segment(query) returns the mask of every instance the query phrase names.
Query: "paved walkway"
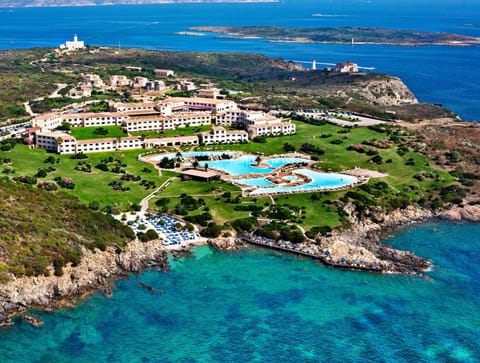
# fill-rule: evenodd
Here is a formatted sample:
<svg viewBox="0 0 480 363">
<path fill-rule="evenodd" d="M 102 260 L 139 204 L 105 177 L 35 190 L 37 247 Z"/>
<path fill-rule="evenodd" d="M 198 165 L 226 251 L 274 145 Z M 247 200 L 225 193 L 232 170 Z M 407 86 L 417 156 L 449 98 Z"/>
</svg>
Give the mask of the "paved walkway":
<svg viewBox="0 0 480 363">
<path fill-rule="evenodd" d="M 150 194 L 146 197 L 140 202 L 141 208 L 141 212 L 144 213 L 148 210 L 149 204 L 149 200 L 153 198 L 157 193 L 166 188 L 169 184 L 173 182 L 173 178 L 168 178 L 170 179 L 166 180 L 163 184 Z"/>
</svg>

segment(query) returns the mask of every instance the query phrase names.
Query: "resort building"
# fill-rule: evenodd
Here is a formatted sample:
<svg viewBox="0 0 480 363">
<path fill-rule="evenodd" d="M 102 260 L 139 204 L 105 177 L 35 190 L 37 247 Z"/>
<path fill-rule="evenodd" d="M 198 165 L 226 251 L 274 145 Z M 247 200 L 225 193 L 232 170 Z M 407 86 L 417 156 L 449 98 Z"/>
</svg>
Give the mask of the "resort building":
<svg viewBox="0 0 480 363">
<path fill-rule="evenodd" d="M 176 89 L 182 92 L 188 92 L 196 90 L 197 88 L 193 82 L 185 80 L 182 80 L 176 85 Z"/>
<path fill-rule="evenodd" d="M 117 140 L 116 138 L 103 138 L 101 139 L 80 140 L 76 141 L 76 153 L 100 152 L 105 151 L 113 151 L 117 150 L 116 146 Z"/>
<path fill-rule="evenodd" d="M 154 75 L 158 77 L 170 77 L 168 76 L 174 77 L 175 75 L 174 71 L 169 69 L 155 69 L 154 71 Z"/>
<path fill-rule="evenodd" d="M 145 88 L 149 80 L 148 78 L 140 76 L 136 76 L 135 78 L 134 76 L 130 82 L 130 86 L 134 88 Z"/>
<path fill-rule="evenodd" d="M 285 122 L 275 116 L 259 111 L 248 111 L 238 109 L 235 102 L 227 100 L 195 97 L 187 98 L 176 97 L 167 99 L 161 102 L 131 103 L 109 103 L 110 112 L 88 113 L 50 113 L 36 117 L 32 121 L 33 131 L 27 136 L 37 147 L 61 153 L 71 153 L 109 151 L 151 147 L 208 144 L 241 143 L 259 136 L 282 135 L 291 135 L 296 133 L 295 123 Z M 146 139 L 136 136 L 131 136 L 120 138 L 109 138 L 77 141 L 74 137 L 66 133 L 51 132 L 62 125 L 64 121 L 74 127 L 90 127 L 121 126 L 127 133 L 149 131 L 162 131 L 188 127 L 198 127 L 216 124 L 210 131 L 198 133 L 198 136 Z M 228 131 L 219 125 L 237 126 L 243 129 Z"/>
<path fill-rule="evenodd" d="M 108 84 L 111 88 L 115 88 L 124 86 L 128 86 L 130 81 L 125 75 L 111 75 L 109 79 Z"/>
<path fill-rule="evenodd" d="M 337 64 L 336 63 L 335 69 L 334 71 L 338 73 L 357 73 L 359 72 L 357 64 L 352 62 L 342 62 Z"/>
<path fill-rule="evenodd" d="M 237 104 L 233 101 L 229 100 L 223 100 L 207 98 L 193 97 L 172 97 L 174 98 L 167 99 L 162 102 L 162 105 L 171 104 L 172 106 L 172 111 L 180 109 L 185 110 L 187 109 L 191 111 L 208 111 L 217 113 L 224 112 L 228 110 L 232 110 L 237 108 Z"/>
<path fill-rule="evenodd" d="M 61 125 L 62 121 L 62 115 L 57 113 L 48 113 L 46 114 L 40 115 L 36 117 L 32 120 L 32 127 L 39 127 L 45 130 L 51 130 L 55 129 Z"/>
<path fill-rule="evenodd" d="M 246 131 L 240 130 L 227 131 L 222 127 L 217 126 L 212 128 L 212 130 L 208 132 L 201 132 L 199 135 L 200 142 L 206 145 L 213 144 L 238 143 L 244 142 L 248 142 L 248 134 Z"/>
<path fill-rule="evenodd" d="M 62 114 L 62 120 L 69 123 L 72 127 L 88 127 L 99 126 L 120 125 L 127 116 L 125 116 L 120 113 L 112 113 L 106 112 L 104 113 L 82 113 Z"/>
<path fill-rule="evenodd" d="M 59 46 L 61 50 L 74 51 L 79 50 L 85 48 L 85 46 L 84 41 L 79 41 L 76 33 L 73 38 L 73 41 L 67 41 Z"/>
<path fill-rule="evenodd" d="M 67 94 L 69 98 L 75 98 L 90 97 L 92 93 L 92 87 L 84 84 L 80 84 L 78 87 L 70 89 Z"/>
<path fill-rule="evenodd" d="M 35 134 L 35 146 L 46 150 L 56 152 L 58 153 L 75 152 L 75 138 L 68 134 L 61 132 L 37 131 Z"/>
<path fill-rule="evenodd" d="M 250 139 L 253 139 L 259 136 L 269 136 L 288 135 L 292 135 L 296 133 L 296 125 L 292 123 L 288 122 L 282 122 L 278 123 L 266 123 L 253 125 L 249 125 L 247 129 L 248 133 Z"/>
<path fill-rule="evenodd" d="M 220 89 L 215 87 L 214 88 L 212 84 L 201 84 L 199 89 L 197 92 L 197 96 L 201 98 L 211 98 L 216 99 L 221 97 Z"/>
<path fill-rule="evenodd" d="M 155 110 L 157 103 L 155 102 L 146 102 L 142 103 L 141 102 L 137 103 L 113 103 L 109 105 L 111 111 L 116 112 L 142 111 L 149 110 Z"/>
<path fill-rule="evenodd" d="M 199 140 L 198 136 L 182 136 L 180 137 L 171 137 L 161 138 L 145 139 L 144 144 L 145 148 L 149 148 L 170 147 L 188 145 L 199 145 Z"/>
<path fill-rule="evenodd" d="M 283 135 L 291 135 L 296 133 L 296 128 L 295 124 L 288 122 L 283 122 L 278 118 L 272 115 L 259 111 L 231 110 L 217 115 L 216 122 L 219 125 L 225 125 L 241 127 L 248 131 L 249 138 L 252 139 L 258 136 Z"/>
<path fill-rule="evenodd" d="M 96 74 L 85 74 L 83 83 L 88 86 L 100 88 L 104 87 L 104 83 L 102 79 Z"/>
<path fill-rule="evenodd" d="M 152 91 L 163 91 L 167 89 L 168 89 L 164 81 L 159 80 L 155 80 L 153 81 L 148 81 L 145 86 L 144 88 L 147 90 Z"/>
<path fill-rule="evenodd" d="M 182 127 L 211 125 L 211 116 L 209 113 L 201 112 L 189 112 L 187 113 L 176 113 L 169 116 L 157 115 L 138 117 L 131 117 L 123 121 L 122 124 L 127 132 L 144 131 L 150 131 L 158 130 L 156 131 L 171 130 Z"/>
</svg>

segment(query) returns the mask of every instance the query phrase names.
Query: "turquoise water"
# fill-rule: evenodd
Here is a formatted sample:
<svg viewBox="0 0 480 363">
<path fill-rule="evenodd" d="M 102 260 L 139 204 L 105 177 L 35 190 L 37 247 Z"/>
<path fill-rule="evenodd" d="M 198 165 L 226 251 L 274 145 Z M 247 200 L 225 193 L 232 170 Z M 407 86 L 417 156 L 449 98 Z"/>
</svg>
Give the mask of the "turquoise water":
<svg viewBox="0 0 480 363">
<path fill-rule="evenodd" d="M 308 163 L 308 160 L 300 158 L 282 158 L 262 159 L 261 163 L 269 165 L 271 167 L 257 167 L 256 155 L 243 155 L 238 158 L 204 162 L 200 162 L 199 165 L 203 167 L 207 163 L 209 168 L 220 170 L 231 175 L 256 174 L 269 173 L 282 166 L 295 163 Z"/>
<path fill-rule="evenodd" d="M 432 258 L 435 266 L 426 279 L 414 276 L 385 275 L 337 270 L 325 267 L 314 261 L 261 249 L 254 249 L 240 253 L 222 254 L 203 247 L 195 250 L 195 257 L 175 261 L 169 273 L 150 271 L 117 283 L 111 299 L 98 294 L 73 309 L 66 309 L 53 313 L 38 313 L 45 323 L 44 328 L 34 328 L 18 320 L 12 329 L 0 332 L 0 361 L 5 362 L 306 362 L 478 362 L 480 358 L 480 232 L 480 226 L 472 224 L 461 225 L 433 222 L 398 233 L 390 242 L 400 248 L 412 249 L 421 255 Z M 163 291 L 162 295 L 149 292 L 139 286 L 140 281 Z"/>
<path fill-rule="evenodd" d="M 251 192 L 250 195 L 260 195 L 274 193 L 282 193 L 287 192 L 291 193 L 304 192 L 310 192 L 325 189 L 337 188 L 342 187 L 356 183 L 358 179 L 352 176 L 342 174 L 330 173 L 321 173 L 306 169 L 296 169 L 294 173 L 307 176 L 312 180 L 308 183 L 295 186 L 278 186 L 270 187 L 268 186 L 259 188 Z"/>
<path fill-rule="evenodd" d="M 246 178 L 244 179 L 236 179 L 235 182 L 238 183 L 249 186 L 260 187 L 270 187 L 274 185 L 276 185 L 268 180 L 269 179 L 263 178 Z"/>
</svg>

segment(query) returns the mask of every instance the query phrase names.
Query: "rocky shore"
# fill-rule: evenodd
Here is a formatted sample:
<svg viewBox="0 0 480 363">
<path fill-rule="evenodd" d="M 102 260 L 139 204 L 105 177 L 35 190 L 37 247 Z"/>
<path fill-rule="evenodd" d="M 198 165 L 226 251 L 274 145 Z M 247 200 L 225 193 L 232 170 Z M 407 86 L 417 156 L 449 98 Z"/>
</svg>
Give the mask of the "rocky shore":
<svg viewBox="0 0 480 363">
<path fill-rule="evenodd" d="M 66 266 L 62 276 L 54 276 L 52 268 L 49 276 L 12 278 L 9 282 L 3 285 L 0 290 L 0 322 L 4 325 L 12 324 L 11 317 L 20 315 L 32 325 L 41 326 L 42 322 L 27 313 L 28 308 L 48 310 L 72 306 L 80 299 L 100 290 L 108 295 L 114 280 L 127 276 L 129 272 L 139 273 L 147 268 L 155 267 L 167 271 L 166 250 L 160 241 L 156 240 L 145 243 L 133 240 L 122 252 L 109 247 L 105 252 L 85 250 L 81 263 L 77 266 Z M 369 218 L 357 219 L 353 206 L 346 204 L 345 209 L 349 214 L 350 228 L 334 231 L 329 237 L 321 237 L 317 242 L 311 241 L 305 243 L 306 246 L 316 246 L 323 251 L 328 251 L 328 256 L 317 256 L 326 264 L 335 267 L 391 273 L 420 274 L 429 269 L 431 261 L 416 255 L 409 251 L 402 251 L 386 245 L 379 240 L 388 232 L 436 217 L 457 221 L 461 220 L 480 221 L 480 207 L 470 206 L 462 208 L 454 208 L 435 214 L 430 210 L 414 206 L 384 214 L 372 214 Z M 208 245 L 220 251 L 238 251 L 246 246 L 245 241 L 237 237 L 228 237 L 208 240 Z M 172 251 L 181 257 L 186 251 Z M 354 263 L 360 260 L 365 264 Z"/>
<path fill-rule="evenodd" d="M 44 276 L 13 278 L 7 283 L 0 286 L 0 322 L 4 325 L 12 324 L 12 317 L 18 315 L 24 315 L 26 321 L 36 325 L 42 325 L 35 318 L 25 314 L 30 307 L 47 310 L 71 306 L 81 299 L 96 291 L 104 291 L 108 294 L 114 280 L 126 276 L 129 272 L 139 273 L 148 267 L 155 267 L 164 270 L 168 269 L 166 258 L 166 253 L 161 241 L 156 240 L 145 243 L 138 241 L 131 241 L 123 251 L 116 251 L 112 247 L 104 251 L 97 250 L 93 252 L 85 249 L 81 262 L 78 266 L 66 266 L 62 276 L 53 276 L 53 269 L 48 276 Z"/>
<path fill-rule="evenodd" d="M 356 259 L 362 258 L 367 261 L 376 260 L 381 268 L 381 272 L 392 273 L 421 273 L 427 270 L 431 264 L 430 260 L 417 256 L 413 252 L 399 250 L 389 246 L 381 242 L 381 237 L 390 231 L 424 221 L 435 217 L 432 211 L 416 206 L 410 206 L 404 209 L 398 209 L 386 214 L 372 214 L 369 218 L 361 219 L 356 218 L 352 205 L 347 205 L 345 208 L 350 216 L 350 228 L 343 230 L 335 231 L 331 237 L 326 237 L 321 239 L 321 247 L 330 249 L 332 260 L 338 261 L 345 257 L 352 259 L 352 255 Z"/>
</svg>

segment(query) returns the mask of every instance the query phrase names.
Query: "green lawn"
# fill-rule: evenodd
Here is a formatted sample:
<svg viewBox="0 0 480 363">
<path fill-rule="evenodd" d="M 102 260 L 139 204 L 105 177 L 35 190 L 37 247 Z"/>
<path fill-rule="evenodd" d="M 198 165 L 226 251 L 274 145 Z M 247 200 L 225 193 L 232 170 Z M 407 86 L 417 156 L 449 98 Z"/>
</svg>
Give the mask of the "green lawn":
<svg viewBox="0 0 480 363">
<path fill-rule="evenodd" d="M 95 168 L 100 161 L 111 156 L 128 165 L 124 168 L 129 174 L 140 175 L 142 179 L 155 181 L 158 187 L 168 176 L 159 177 L 157 172 L 153 166 L 138 161 L 137 157 L 143 150 L 128 151 L 105 153 L 90 153 L 85 161 L 91 164 L 91 173 L 73 170 L 80 160 L 71 159 L 71 155 L 60 155 L 48 153 L 44 150 L 38 149 L 31 150 L 22 145 L 17 145 L 12 152 L 0 152 L 0 157 L 9 157 L 12 161 L 11 165 L 16 171 L 12 176 L 35 175 L 39 168 L 45 168 L 52 165 L 56 170 L 50 173 L 44 178 L 39 178 L 37 181 L 52 180 L 57 176 L 72 178 L 76 186 L 74 190 L 64 190 L 75 195 L 87 204 L 94 201 L 100 202 L 101 207 L 108 205 L 116 205 L 123 209 L 127 209 L 130 203 L 138 203 L 153 190 L 147 190 L 137 182 L 122 182 L 131 189 L 125 192 L 115 191 L 108 185 L 111 181 L 120 181 L 121 174 L 101 171 Z M 43 163 L 50 155 L 61 161 L 57 164 L 49 164 Z M 152 172 L 144 172 L 144 169 Z"/>
<path fill-rule="evenodd" d="M 128 136 L 126 132 L 119 126 L 103 126 L 99 127 L 79 127 L 71 129 L 71 134 L 78 140 L 84 140 L 106 138 L 111 138 L 124 137 Z"/>
<path fill-rule="evenodd" d="M 341 127 L 329 124 L 318 126 L 297 122 L 297 135 L 267 138 L 265 143 L 256 143 L 200 147 L 196 149 L 221 150 L 241 150 L 245 152 L 262 152 L 267 155 L 280 154 L 284 153 L 283 147 L 286 142 L 293 145 L 298 152 L 303 143 L 309 143 L 325 151 L 324 155 L 318 155 L 319 160 L 316 166 L 326 171 L 340 171 L 357 167 L 385 172 L 389 176 L 382 179 L 387 182 L 390 188 L 385 198 L 393 198 L 401 192 L 413 200 L 432 197 L 444 184 L 454 181 L 449 174 L 430 167 L 426 157 L 411 150 L 401 157 L 397 152 L 399 146 L 395 145 L 387 149 L 377 149 L 383 160 L 380 164 L 371 162 L 372 156 L 347 149 L 349 145 L 362 143 L 367 140 L 388 139 L 388 134 L 364 128 L 352 128 L 346 133 Z M 31 150 L 22 145 L 17 145 L 13 151 L 0 153 L 0 157 L 12 158 L 12 166 L 16 171 L 15 175 L 35 175 L 38 169 L 51 165 L 43 163 L 47 157 L 52 156 L 61 162 L 52 166 L 57 169 L 38 181 L 52 180 L 57 176 L 70 177 L 77 186 L 73 191 L 66 191 L 77 196 L 87 204 L 94 201 L 100 202 L 101 206 L 116 206 L 125 211 L 131 203 L 137 203 L 154 189 L 148 190 L 137 181 L 122 181 L 123 185 L 129 187 L 129 191 L 114 191 L 108 184 L 113 181 L 120 181 L 121 174 L 116 174 L 110 171 L 105 172 L 94 167 L 103 160 L 111 157 L 116 161 L 107 164 L 111 170 L 118 162 L 127 166 L 122 167 L 127 173 L 140 176 L 143 180 L 155 182 L 158 187 L 166 180 L 177 175 L 171 171 L 162 171 L 162 176 L 158 175 L 157 171 L 152 165 L 139 162 L 136 158 L 145 150 L 139 150 L 103 153 L 90 153 L 87 160 L 91 167 L 91 173 L 82 172 L 74 169 L 80 161 L 72 159 L 70 155 L 49 154 L 43 150 Z M 213 181 L 209 183 L 194 181 L 183 182 L 179 178 L 175 178 L 174 182 L 161 192 L 156 198 L 170 198 L 169 209 L 174 208 L 179 201 L 179 196 L 184 193 L 203 198 L 215 221 L 224 224 L 234 219 L 247 217 L 249 213 L 245 211 L 235 211 L 235 205 L 221 195 L 230 191 L 232 200 L 241 193 L 238 187 L 221 181 Z M 347 191 L 325 193 L 305 194 L 274 196 L 277 204 L 303 209 L 300 224 L 307 229 L 320 225 L 337 226 L 342 222 L 333 203 L 343 196 Z M 420 171 L 432 172 L 436 177 L 418 181 L 413 177 Z M 401 144 L 407 144 L 415 137 L 407 135 L 401 138 Z M 257 199 L 263 205 L 271 202 L 269 197 Z M 331 140 L 342 140 L 342 144 L 332 144 Z M 242 198 L 241 203 L 252 201 L 248 198 Z M 150 207 L 154 207 L 154 198 Z"/>
</svg>

